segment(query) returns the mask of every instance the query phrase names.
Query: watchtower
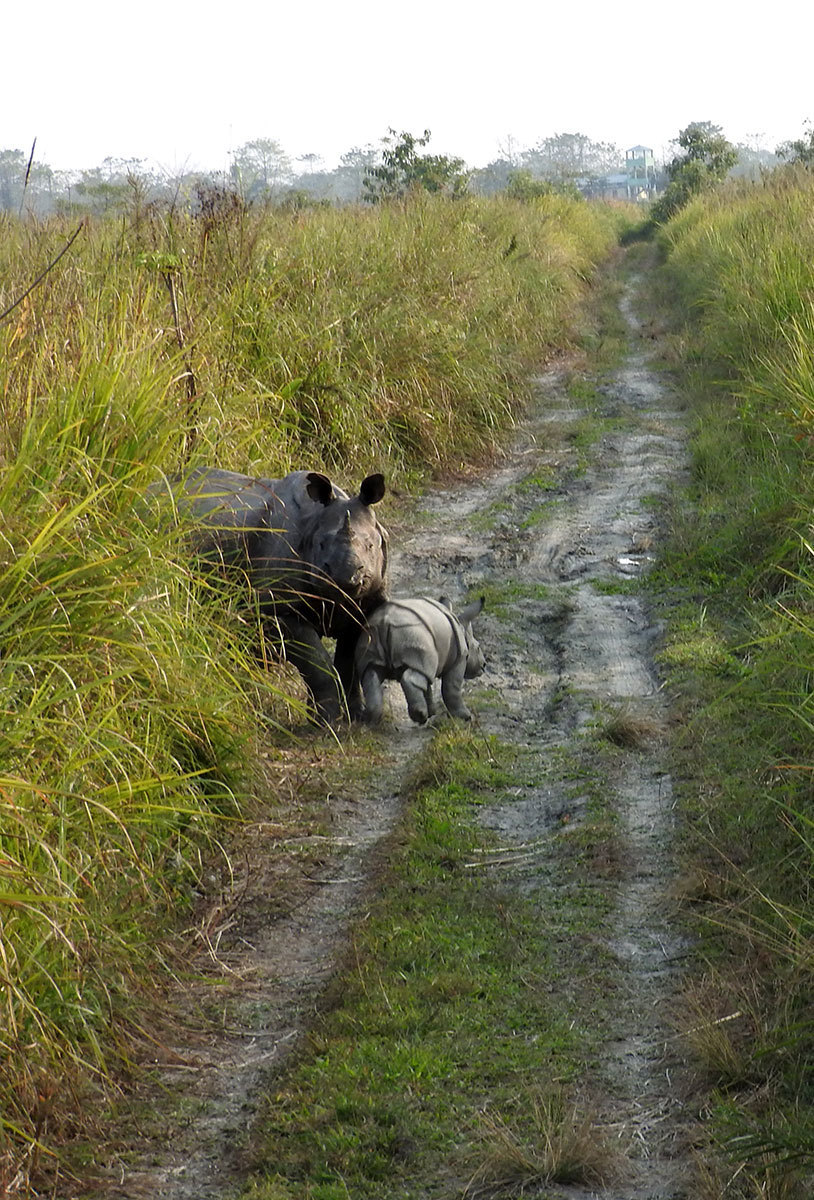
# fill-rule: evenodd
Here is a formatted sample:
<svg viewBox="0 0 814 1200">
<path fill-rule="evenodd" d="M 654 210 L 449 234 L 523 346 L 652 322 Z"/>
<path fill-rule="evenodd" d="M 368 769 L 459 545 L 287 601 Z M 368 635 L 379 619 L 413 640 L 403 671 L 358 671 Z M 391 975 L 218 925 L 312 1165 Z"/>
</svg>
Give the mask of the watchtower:
<svg viewBox="0 0 814 1200">
<path fill-rule="evenodd" d="M 642 146 L 635 146 L 625 151 L 625 163 L 627 179 L 627 193 L 629 200 L 646 200 L 652 198 L 656 190 L 656 170 L 653 149 Z"/>
</svg>

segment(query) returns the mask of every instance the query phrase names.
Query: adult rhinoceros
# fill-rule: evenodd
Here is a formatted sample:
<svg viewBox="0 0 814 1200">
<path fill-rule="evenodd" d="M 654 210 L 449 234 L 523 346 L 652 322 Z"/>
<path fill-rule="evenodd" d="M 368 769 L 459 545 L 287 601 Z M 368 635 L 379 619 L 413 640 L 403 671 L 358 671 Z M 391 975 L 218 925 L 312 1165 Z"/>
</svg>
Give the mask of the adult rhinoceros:
<svg viewBox="0 0 814 1200">
<path fill-rule="evenodd" d="M 385 495 L 384 476 L 375 473 L 362 480 L 358 496 L 352 498 L 319 472 L 299 470 L 278 479 L 258 478 L 218 469 L 201 468 L 192 471 L 173 492 L 178 513 L 185 525 L 191 517 L 193 544 L 207 560 L 244 571 L 257 598 L 267 636 L 301 672 L 318 717 L 326 722 L 338 719 L 347 705 L 350 716 L 359 717 L 363 705 L 354 663 L 354 649 L 366 616 L 386 599 L 387 553 L 388 536 L 371 507 Z M 333 665 L 321 640 L 323 636 L 337 639 Z"/>
</svg>

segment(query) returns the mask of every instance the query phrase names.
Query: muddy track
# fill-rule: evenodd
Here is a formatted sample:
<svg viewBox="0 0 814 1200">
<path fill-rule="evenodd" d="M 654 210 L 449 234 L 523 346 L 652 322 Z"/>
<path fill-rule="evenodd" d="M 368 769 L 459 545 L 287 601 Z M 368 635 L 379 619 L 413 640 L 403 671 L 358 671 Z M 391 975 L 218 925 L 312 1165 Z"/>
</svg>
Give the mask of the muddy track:
<svg viewBox="0 0 814 1200">
<path fill-rule="evenodd" d="M 498 701 L 483 706 L 477 718 L 485 731 L 522 746 L 566 747 L 581 737 L 601 709 L 616 709 L 651 732 L 606 781 L 616 809 L 624 868 L 614 886 L 614 917 L 595 936 L 616 962 L 624 998 L 606 1044 L 594 1091 L 602 1095 L 600 1120 L 617 1132 L 630 1166 L 618 1189 L 597 1194 L 607 1200 L 666 1200 L 683 1195 L 682 1105 L 675 1078 L 681 1069 L 670 1011 L 684 943 L 666 902 L 672 878 L 673 793 L 659 734 L 668 716 L 652 659 L 657 633 L 638 593 L 612 586 L 642 573 L 653 559 L 659 536 L 651 500 L 668 489 L 684 467 L 681 409 L 650 364 L 653 343 L 641 333 L 630 299 L 623 300 L 631 343 L 624 365 L 601 385 L 591 413 L 602 429 L 587 470 L 577 470 L 579 454 L 567 434 L 583 414 L 566 395 L 564 372 L 552 371 L 537 380 L 537 400 L 506 463 L 476 482 L 433 493 L 421 506 L 412 527 L 396 530 L 393 593 L 463 596 L 469 588 L 512 583 L 509 639 L 506 619 L 484 613 L 478 631 L 490 665 L 482 683 Z M 332 829 L 318 874 L 300 880 L 285 913 L 264 911 L 258 879 L 242 883 L 249 898 L 213 939 L 212 954 L 236 982 L 223 1026 L 176 1039 L 162 1054 L 160 1077 L 166 1109 L 173 1112 L 171 1136 L 162 1138 L 153 1113 L 145 1139 L 135 1136 L 129 1152 L 110 1155 L 105 1195 L 199 1200 L 228 1195 L 243 1175 L 242 1153 L 263 1089 L 278 1075 L 343 955 L 352 921 L 369 895 L 378 850 L 399 822 L 403 781 L 433 731 L 412 727 L 398 687 L 389 686 L 387 728 L 389 764 L 378 773 L 376 791 L 365 803 L 333 799 Z M 482 814 L 503 844 L 519 851 L 545 837 L 566 801 L 550 781 Z M 492 868 L 508 886 L 522 886 L 537 861 L 520 853 Z M 575 1200 L 589 1194 L 568 1190 Z"/>
</svg>

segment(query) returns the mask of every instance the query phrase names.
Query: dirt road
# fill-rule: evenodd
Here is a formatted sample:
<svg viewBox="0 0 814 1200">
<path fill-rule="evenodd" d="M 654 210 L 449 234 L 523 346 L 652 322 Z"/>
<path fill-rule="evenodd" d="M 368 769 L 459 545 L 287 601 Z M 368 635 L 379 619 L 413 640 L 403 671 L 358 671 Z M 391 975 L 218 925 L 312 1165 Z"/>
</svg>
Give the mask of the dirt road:
<svg viewBox="0 0 814 1200">
<path fill-rule="evenodd" d="M 482 728 L 505 742 L 559 748 L 575 743 L 603 714 L 632 745 L 607 781 L 621 841 L 612 916 L 595 936 L 617 963 L 624 997 L 597 1071 L 604 1099 L 600 1119 L 624 1140 L 630 1162 L 618 1189 L 600 1193 L 604 1200 L 665 1200 L 682 1194 L 681 1107 L 676 1088 L 677 1044 L 669 1016 L 683 944 L 666 902 L 672 876 L 673 801 L 661 736 L 667 715 L 652 657 L 657 634 L 633 582 L 653 560 L 659 542 L 653 503 L 684 470 L 684 435 L 681 408 L 651 364 L 653 342 L 643 335 L 629 297 L 621 303 L 631 343 L 622 366 L 577 400 L 568 395 L 569 369 L 552 370 L 537 380 L 537 399 L 509 457 L 493 473 L 427 496 L 410 527 L 397 531 L 392 590 L 397 594 L 448 594 L 460 602 L 469 588 L 489 587 L 504 597 L 502 611 L 483 614 L 478 631 L 490 665 L 483 682 L 492 702 L 478 705 L 478 684 L 466 688 Z M 238 983 L 223 1027 L 182 1038 L 162 1058 L 168 1124 L 162 1132 L 160 1114 L 145 1121 L 128 1154 L 111 1154 L 107 1194 L 195 1200 L 221 1196 L 242 1177 L 241 1151 L 263 1086 L 279 1072 L 340 958 L 348 930 L 369 889 L 377 850 L 399 820 L 401 782 L 433 731 L 411 726 L 398 687 L 390 684 L 387 735 L 391 762 L 380 774 L 380 796 L 364 804 L 333 798 L 332 829 L 322 847 L 319 871 L 297 876 L 295 838 L 290 848 L 288 900 L 283 913 L 262 899 L 280 892 L 253 867 L 234 884 L 245 900 L 212 936 L 212 956 Z M 483 813 L 483 821 L 511 851 L 539 845 L 566 803 L 551 780 Z M 493 868 L 510 887 L 543 867 L 531 854 L 509 853 Z M 280 830 L 260 822 L 249 835 L 255 853 L 265 838 L 280 843 Z M 570 819 L 578 824 L 582 815 L 569 794 Z M 590 425 L 595 443 L 586 451 L 583 434 Z"/>
</svg>

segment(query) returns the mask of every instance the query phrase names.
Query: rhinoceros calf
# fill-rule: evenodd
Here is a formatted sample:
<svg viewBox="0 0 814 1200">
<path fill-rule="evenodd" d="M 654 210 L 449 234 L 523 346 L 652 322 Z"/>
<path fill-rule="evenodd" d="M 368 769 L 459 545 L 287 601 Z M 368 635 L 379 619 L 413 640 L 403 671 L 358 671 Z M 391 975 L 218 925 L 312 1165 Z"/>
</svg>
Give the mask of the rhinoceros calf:
<svg viewBox="0 0 814 1200">
<path fill-rule="evenodd" d="M 334 722 L 347 708 L 353 718 L 361 715 L 362 701 L 354 660 L 355 645 L 366 619 L 386 598 L 388 536 L 371 508 L 384 496 L 385 484 L 382 474 L 371 474 L 362 481 L 358 495 L 352 498 L 322 473 L 296 470 L 281 479 L 257 478 L 219 469 L 198 468 L 178 483 L 153 489 L 153 496 L 171 494 L 177 518 L 188 527 L 191 546 L 211 566 L 246 576 L 257 600 L 266 635 L 301 672 L 319 719 Z M 333 664 L 323 644 L 322 636 L 337 639 Z"/>
<path fill-rule="evenodd" d="M 440 676 L 443 700 L 451 715 L 470 721 L 472 715 L 462 699 L 462 685 L 465 678 L 474 678 L 483 673 L 485 662 L 481 649 L 472 632 L 472 622 L 483 608 L 483 597 L 465 607 L 457 617 L 451 610 L 447 599 L 442 597 L 440 601 L 428 599 L 392 599 L 379 607 L 369 616 L 366 631 L 361 634 L 356 649 L 356 667 L 365 698 L 367 719 L 374 724 L 381 720 L 383 705 L 382 682 L 389 679 L 398 679 L 407 700 L 409 715 L 413 721 L 422 724 L 435 712 L 432 690 L 434 680 Z"/>
</svg>

